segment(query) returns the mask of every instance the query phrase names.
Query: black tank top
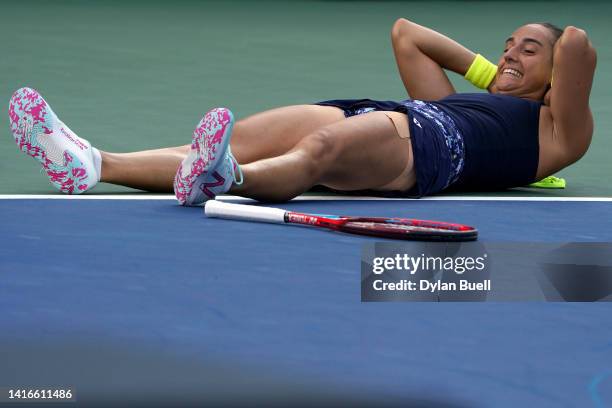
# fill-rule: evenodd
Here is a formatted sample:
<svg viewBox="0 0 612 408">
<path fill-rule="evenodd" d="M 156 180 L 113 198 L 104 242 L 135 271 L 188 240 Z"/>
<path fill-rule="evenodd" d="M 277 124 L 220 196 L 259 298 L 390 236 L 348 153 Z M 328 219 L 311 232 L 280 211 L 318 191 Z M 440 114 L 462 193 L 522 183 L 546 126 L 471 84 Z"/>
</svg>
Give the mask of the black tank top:
<svg viewBox="0 0 612 408">
<path fill-rule="evenodd" d="M 451 188 L 462 190 L 478 190 L 489 189 L 494 190 L 525 185 L 535 181 L 539 158 L 539 119 L 541 103 L 534 101 L 511 96 L 485 93 L 459 94 L 452 95 L 437 101 L 429 101 L 441 108 L 454 120 L 464 139 L 465 151 L 465 164 L 461 175 Z"/>
</svg>

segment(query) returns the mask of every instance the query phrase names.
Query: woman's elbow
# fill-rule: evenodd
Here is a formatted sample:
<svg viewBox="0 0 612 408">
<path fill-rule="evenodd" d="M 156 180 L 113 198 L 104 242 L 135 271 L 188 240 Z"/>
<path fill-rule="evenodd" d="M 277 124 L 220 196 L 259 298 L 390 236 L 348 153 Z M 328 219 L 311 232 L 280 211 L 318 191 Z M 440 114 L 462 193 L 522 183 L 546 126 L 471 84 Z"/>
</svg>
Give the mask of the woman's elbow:
<svg viewBox="0 0 612 408">
<path fill-rule="evenodd" d="M 410 26 L 412 23 L 408 20 L 404 18 L 400 18 L 395 21 L 392 27 L 391 33 L 391 37 L 394 42 L 398 41 L 407 36 L 410 30 Z"/>
<path fill-rule="evenodd" d="M 568 26 L 564 29 L 563 34 L 560 39 L 561 43 L 568 42 L 574 42 L 579 41 L 585 43 L 588 39 L 587 35 L 585 30 L 579 28 L 574 26 Z"/>
<path fill-rule="evenodd" d="M 567 26 L 564 31 L 563 34 L 559 40 L 559 47 L 572 47 L 582 49 L 596 56 L 595 50 L 585 30 L 583 30 L 573 26 Z"/>
<path fill-rule="evenodd" d="M 583 30 L 573 26 L 567 26 L 565 29 L 561 37 L 558 42 L 557 48 L 574 56 L 574 58 L 589 66 L 596 67 L 597 55 L 596 51 L 588 37 L 586 32 Z"/>
</svg>

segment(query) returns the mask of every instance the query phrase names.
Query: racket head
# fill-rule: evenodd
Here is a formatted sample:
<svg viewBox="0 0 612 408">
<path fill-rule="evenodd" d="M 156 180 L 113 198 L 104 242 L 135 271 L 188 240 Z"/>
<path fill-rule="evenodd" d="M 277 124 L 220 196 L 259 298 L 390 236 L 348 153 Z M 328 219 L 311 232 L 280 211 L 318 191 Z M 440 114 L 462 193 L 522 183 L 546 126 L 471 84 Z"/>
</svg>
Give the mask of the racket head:
<svg viewBox="0 0 612 408">
<path fill-rule="evenodd" d="M 368 217 L 341 217 L 342 221 L 336 229 L 340 231 L 355 234 L 373 236 L 383 238 L 408 240 L 431 241 L 473 241 L 478 239 L 478 230 L 473 227 L 461 224 L 424 220 L 400 218 Z"/>
</svg>

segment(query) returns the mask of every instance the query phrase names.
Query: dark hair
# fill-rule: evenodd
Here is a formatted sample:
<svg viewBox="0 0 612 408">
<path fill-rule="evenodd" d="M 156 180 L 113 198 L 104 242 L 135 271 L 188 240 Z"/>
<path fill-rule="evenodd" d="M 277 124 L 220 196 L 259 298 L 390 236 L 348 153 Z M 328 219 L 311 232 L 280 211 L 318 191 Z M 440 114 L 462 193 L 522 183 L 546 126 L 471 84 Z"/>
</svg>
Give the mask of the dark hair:
<svg viewBox="0 0 612 408">
<path fill-rule="evenodd" d="M 545 22 L 540 22 L 536 23 L 532 23 L 535 24 L 540 25 L 544 27 L 549 30 L 550 33 L 552 34 L 553 38 L 552 46 L 554 47 L 555 44 L 563 34 L 563 29 L 562 29 L 555 25 L 551 23 Z"/>
<path fill-rule="evenodd" d="M 534 23 L 534 24 L 540 25 L 547 29 L 552 34 L 553 40 L 552 45 L 554 49 L 554 47 L 556 43 L 562 35 L 564 30 L 555 25 L 551 23 L 545 22 L 540 22 L 538 23 Z M 546 92 L 551 89 L 551 84 L 549 83 L 546 88 Z"/>
</svg>

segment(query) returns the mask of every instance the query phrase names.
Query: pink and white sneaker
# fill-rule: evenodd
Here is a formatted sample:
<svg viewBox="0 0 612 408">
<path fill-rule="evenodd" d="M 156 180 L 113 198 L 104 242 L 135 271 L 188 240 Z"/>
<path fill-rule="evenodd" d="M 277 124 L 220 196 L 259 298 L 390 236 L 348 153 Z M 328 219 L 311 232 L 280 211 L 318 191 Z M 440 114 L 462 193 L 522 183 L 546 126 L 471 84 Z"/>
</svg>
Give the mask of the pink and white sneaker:
<svg viewBox="0 0 612 408">
<path fill-rule="evenodd" d="M 9 120 L 12 134 L 20 150 L 37 160 L 46 172 L 52 184 L 62 192 L 69 194 L 79 194 L 93 188 L 99 180 L 101 160 L 99 151 L 91 146 L 88 141 L 79 137 L 58 118 L 47 103 L 37 91 L 29 88 L 21 88 L 14 93 L 9 103 Z"/>
<path fill-rule="evenodd" d="M 210 199 L 214 199 L 216 195 L 226 193 L 233 184 L 242 185 L 242 175 L 240 167 L 232 154 L 229 143 L 234 120 L 232 112 L 224 108 L 217 108 L 208 112 L 198 124 L 194 132 L 190 151 L 177 170 L 174 182 L 174 190 L 176 198 L 181 205 L 199 205 Z M 236 177 L 236 173 L 239 173 L 240 181 Z"/>
</svg>

